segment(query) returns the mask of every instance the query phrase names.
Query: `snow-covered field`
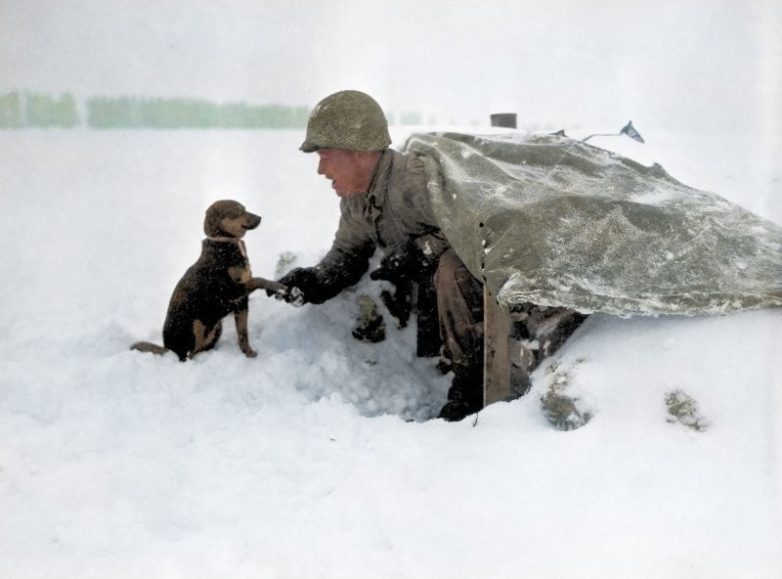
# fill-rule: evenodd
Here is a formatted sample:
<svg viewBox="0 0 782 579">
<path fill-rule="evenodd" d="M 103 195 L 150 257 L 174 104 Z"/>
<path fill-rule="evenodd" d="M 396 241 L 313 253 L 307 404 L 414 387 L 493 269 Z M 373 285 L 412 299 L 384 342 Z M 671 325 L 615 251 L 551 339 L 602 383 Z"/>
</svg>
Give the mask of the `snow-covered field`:
<svg viewBox="0 0 782 579">
<path fill-rule="evenodd" d="M 202 212 L 213 199 L 236 198 L 265 219 L 246 239 L 255 274 L 273 278 L 280 254 L 292 251 L 300 265 L 310 265 L 329 247 L 338 216 L 338 200 L 315 170 L 315 158 L 297 152 L 301 132 L 106 132 L 0 132 L 0 273 L 0 578 L 72 578 L 531 577 L 769 577 L 782 577 L 782 311 L 754 311 L 721 318 L 625 319 L 593 315 L 551 362 L 535 373 L 533 393 L 513 403 L 497 404 L 458 424 L 431 419 L 444 401 L 448 383 L 429 360 L 415 359 L 413 328 L 397 331 L 389 321 L 389 339 L 379 345 L 360 344 L 350 336 L 359 291 L 378 292 L 369 284 L 319 307 L 294 308 L 258 293 L 251 299 L 250 336 L 259 357 L 247 360 L 240 352 L 230 323 L 217 349 L 186 363 L 127 350 L 133 340 L 158 340 L 172 287 L 200 252 Z M 716 192 L 782 224 L 780 143 L 750 135 L 657 134 L 640 126 L 648 145 L 617 139 L 592 140 L 648 163 L 656 161 L 686 184 Z M 552 428 L 541 413 L 540 396 L 557 376 L 594 416 L 584 428 L 566 433 Z M 694 398 L 706 429 L 700 432 L 668 419 L 665 395 L 678 389 Z"/>
</svg>

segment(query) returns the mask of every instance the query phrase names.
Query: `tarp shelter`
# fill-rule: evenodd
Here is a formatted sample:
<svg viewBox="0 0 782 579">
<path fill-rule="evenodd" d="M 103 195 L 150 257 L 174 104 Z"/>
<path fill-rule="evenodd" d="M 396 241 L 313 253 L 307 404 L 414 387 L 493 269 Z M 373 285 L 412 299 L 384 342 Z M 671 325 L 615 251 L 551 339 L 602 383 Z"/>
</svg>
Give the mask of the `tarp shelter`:
<svg viewBox="0 0 782 579">
<path fill-rule="evenodd" d="M 688 187 L 670 176 L 657 164 L 649 167 L 600 148 L 562 136 L 512 134 L 481 136 L 450 133 L 412 135 L 404 149 L 431 157 L 429 191 L 442 230 L 473 275 L 485 282 L 500 304 L 511 309 L 525 303 L 573 308 L 585 313 L 602 312 L 618 315 L 713 314 L 782 305 L 782 228 L 714 194 Z"/>
</svg>

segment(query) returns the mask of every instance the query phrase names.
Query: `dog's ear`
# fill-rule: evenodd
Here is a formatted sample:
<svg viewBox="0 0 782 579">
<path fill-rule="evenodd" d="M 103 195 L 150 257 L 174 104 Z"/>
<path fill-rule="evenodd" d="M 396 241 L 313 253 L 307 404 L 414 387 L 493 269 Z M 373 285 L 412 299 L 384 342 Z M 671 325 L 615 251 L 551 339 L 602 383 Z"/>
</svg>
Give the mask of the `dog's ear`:
<svg viewBox="0 0 782 579">
<path fill-rule="evenodd" d="M 204 232 L 209 237 L 215 237 L 220 235 L 220 228 L 221 212 L 216 207 L 216 203 L 210 206 L 205 213 L 204 226 Z"/>
</svg>

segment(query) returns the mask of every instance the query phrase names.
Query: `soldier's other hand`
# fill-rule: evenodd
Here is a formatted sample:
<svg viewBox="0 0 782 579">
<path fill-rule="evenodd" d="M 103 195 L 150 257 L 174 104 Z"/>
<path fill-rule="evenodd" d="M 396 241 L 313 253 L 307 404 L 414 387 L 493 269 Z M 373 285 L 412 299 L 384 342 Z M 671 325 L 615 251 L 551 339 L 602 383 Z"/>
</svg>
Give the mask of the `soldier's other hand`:
<svg viewBox="0 0 782 579">
<path fill-rule="evenodd" d="M 370 273 L 370 279 L 375 280 L 385 280 L 393 282 L 405 279 L 413 275 L 418 263 L 420 260 L 420 251 L 414 243 L 410 242 L 399 246 L 388 253 L 381 261 L 379 267 Z"/>
</svg>

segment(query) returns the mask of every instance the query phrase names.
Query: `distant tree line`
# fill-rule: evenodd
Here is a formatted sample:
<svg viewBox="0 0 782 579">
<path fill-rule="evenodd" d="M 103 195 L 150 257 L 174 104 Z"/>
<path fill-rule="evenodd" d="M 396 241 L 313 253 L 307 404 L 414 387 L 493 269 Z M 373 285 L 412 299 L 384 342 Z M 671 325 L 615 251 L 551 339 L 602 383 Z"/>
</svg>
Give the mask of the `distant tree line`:
<svg viewBox="0 0 782 579">
<path fill-rule="evenodd" d="M 82 126 L 98 129 L 142 128 L 165 129 L 271 129 L 302 128 L 306 126 L 310 108 L 278 105 L 255 105 L 238 102 L 221 104 L 199 99 L 141 97 L 94 97 L 87 99 L 82 107 L 75 97 L 69 93 L 54 95 L 44 93 L 15 91 L 0 94 L 0 129 L 41 128 L 70 128 Z M 423 117 L 420 113 L 402 112 L 398 120 L 401 125 L 423 125 Z M 394 115 L 387 113 L 389 124 L 395 124 Z M 432 116 L 427 122 L 434 125 L 436 121 Z"/>
<path fill-rule="evenodd" d="M 0 128 L 12 128 L 35 127 L 48 128 L 52 127 L 71 128 L 80 124 L 76 100 L 71 94 L 66 94 L 55 96 L 39 93 L 27 93 L 11 92 L 4 94 L 0 94 Z"/>
<path fill-rule="evenodd" d="M 243 103 L 218 104 L 203 100 L 123 97 L 119 98 L 96 97 L 88 100 L 86 106 L 88 126 L 95 128 L 194 128 L 198 129 L 217 128 L 240 128 L 255 129 L 298 128 L 306 126 L 309 110 L 305 107 L 293 107 L 278 105 L 251 105 Z"/>
<path fill-rule="evenodd" d="M 161 129 L 188 128 L 202 129 L 213 128 L 236 128 L 257 129 L 300 128 L 306 126 L 309 111 L 308 107 L 295 107 L 279 105 L 254 105 L 242 103 L 219 104 L 204 100 L 179 98 L 105 97 L 95 97 L 87 99 L 83 107 L 86 123 L 81 120 L 79 102 L 69 93 L 55 96 L 50 94 L 17 91 L 0 94 L 0 129 L 35 127 L 46 128 L 70 128 L 84 125 L 98 129 L 123 128 L 157 128 Z"/>
</svg>

